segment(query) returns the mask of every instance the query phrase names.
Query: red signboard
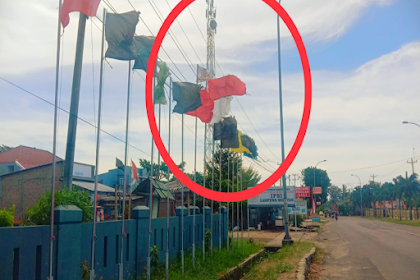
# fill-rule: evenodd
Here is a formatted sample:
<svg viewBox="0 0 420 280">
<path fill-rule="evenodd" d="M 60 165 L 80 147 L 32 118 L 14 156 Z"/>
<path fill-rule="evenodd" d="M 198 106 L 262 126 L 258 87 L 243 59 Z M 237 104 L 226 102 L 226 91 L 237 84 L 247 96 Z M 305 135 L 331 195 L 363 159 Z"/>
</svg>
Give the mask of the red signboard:
<svg viewBox="0 0 420 280">
<path fill-rule="evenodd" d="M 322 194 L 322 187 L 314 187 L 313 189 L 313 193 L 314 195 L 321 194 Z"/>
<path fill-rule="evenodd" d="M 295 190 L 295 197 L 310 197 L 310 187 L 296 187 Z"/>
</svg>

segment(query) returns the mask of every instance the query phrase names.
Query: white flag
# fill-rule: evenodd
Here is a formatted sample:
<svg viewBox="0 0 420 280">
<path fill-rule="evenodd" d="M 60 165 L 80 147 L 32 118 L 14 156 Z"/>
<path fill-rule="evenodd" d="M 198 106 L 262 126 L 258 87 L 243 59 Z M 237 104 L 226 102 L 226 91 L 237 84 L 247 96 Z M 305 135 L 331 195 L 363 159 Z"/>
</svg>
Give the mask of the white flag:
<svg viewBox="0 0 420 280">
<path fill-rule="evenodd" d="M 206 69 L 198 65 L 197 66 L 197 82 L 199 83 L 211 80 L 215 76 L 211 73 L 208 73 Z"/>
<path fill-rule="evenodd" d="M 233 98 L 232 96 L 226 96 L 228 97 L 223 97 L 219 99 L 214 101 L 213 117 L 212 118 L 210 122 L 210 124 L 218 123 L 219 122 L 225 117 L 229 115 L 230 109 L 230 104 Z"/>
</svg>

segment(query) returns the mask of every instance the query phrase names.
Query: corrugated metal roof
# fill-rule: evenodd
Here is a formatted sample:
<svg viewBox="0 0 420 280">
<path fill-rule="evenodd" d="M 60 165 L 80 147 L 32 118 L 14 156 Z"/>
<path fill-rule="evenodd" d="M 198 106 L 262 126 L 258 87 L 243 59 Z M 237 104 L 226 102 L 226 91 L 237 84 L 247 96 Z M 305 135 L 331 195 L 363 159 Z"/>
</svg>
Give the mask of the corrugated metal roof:
<svg viewBox="0 0 420 280">
<path fill-rule="evenodd" d="M 93 192 L 95 184 L 92 182 L 79 181 L 75 181 L 73 180 L 72 182 L 74 186 L 75 185 Z M 98 183 L 97 189 L 98 191 L 99 192 L 115 193 L 115 189 L 105 185 Z"/>
<path fill-rule="evenodd" d="M 175 199 L 172 194 L 168 190 L 168 183 L 157 180 L 153 180 L 154 191 L 153 194 L 158 196 L 162 198 L 168 198 L 172 200 L 176 200 Z M 140 194 L 142 195 L 149 194 L 149 191 L 150 179 L 146 179 L 138 185 L 136 189 L 131 193 L 136 194 Z"/>
</svg>

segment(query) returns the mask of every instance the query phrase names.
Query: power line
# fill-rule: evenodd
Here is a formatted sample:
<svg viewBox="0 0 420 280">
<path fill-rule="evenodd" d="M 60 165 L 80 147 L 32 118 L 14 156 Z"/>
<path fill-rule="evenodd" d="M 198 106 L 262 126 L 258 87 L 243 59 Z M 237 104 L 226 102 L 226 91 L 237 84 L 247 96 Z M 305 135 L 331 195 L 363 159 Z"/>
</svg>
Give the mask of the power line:
<svg viewBox="0 0 420 280">
<path fill-rule="evenodd" d="M 29 91 L 0 76 L 0 79 L 13 86 L 25 92 L 38 99 L 43 101 L 48 104 L 52 106 L 56 106 L 53 103 Z M 102 129 L 100 131 L 115 139 L 124 143 L 125 143 L 125 141 Z M 84 120 L 84 119 L 77 116 L 75 116 L 76 118 L 89 125 L 97 129 L 96 125 L 93 124 L 88 121 Z M 145 154 L 146 155 L 150 156 L 151 155 L 146 152 L 145 152 L 138 148 L 130 144 L 128 144 L 128 145 L 136 150 Z M 58 107 L 59 110 L 64 112 L 70 115 L 72 115 L 70 112 L 60 107 Z"/>
</svg>

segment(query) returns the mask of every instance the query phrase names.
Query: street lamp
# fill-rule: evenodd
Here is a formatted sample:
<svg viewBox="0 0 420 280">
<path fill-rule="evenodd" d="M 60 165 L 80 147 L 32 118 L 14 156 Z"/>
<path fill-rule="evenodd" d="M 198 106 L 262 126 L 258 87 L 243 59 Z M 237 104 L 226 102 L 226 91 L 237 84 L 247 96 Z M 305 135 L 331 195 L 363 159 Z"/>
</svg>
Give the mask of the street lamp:
<svg viewBox="0 0 420 280">
<path fill-rule="evenodd" d="M 362 187 L 360 178 L 356 175 L 352 174 L 350 175 L 358 178 L 361 190 L 361 217 L 363 217 L 363 209 L 362 202 L 363 204 L 362 195 Z"/>
<path fill-rule="evenodd" d="M 314 184 L 313 189 L 315 186 L 315 177 L 317 165 L 323 162 L 325 162 L 328 160 L 323 160 L 319 162 L 315 165 L 314 174 Z M 313 190 L 312 193 L 312 211 L 314 215 L 315 213 L 315 208 L 313 196 L 314 196 L 313 194 Z"/>
<path fill-rule="evenodd" d="M 411 122 L 403 121 L 403 124 L 412 124 L 417 126 L 420 127 L 420 125 L 416 123 Z"/>
</svg>

